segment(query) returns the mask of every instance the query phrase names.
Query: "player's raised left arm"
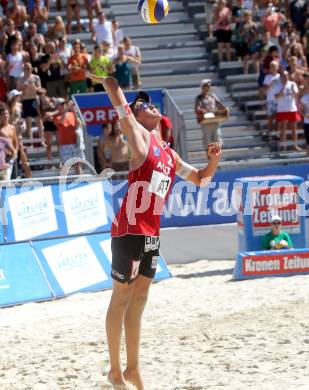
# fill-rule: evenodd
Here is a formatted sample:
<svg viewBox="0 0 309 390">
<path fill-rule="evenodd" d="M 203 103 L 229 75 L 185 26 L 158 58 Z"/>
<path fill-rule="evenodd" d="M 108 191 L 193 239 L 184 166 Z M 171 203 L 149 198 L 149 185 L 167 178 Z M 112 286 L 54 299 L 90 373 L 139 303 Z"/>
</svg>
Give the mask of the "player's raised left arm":
<svg viewBox="0 0 309 390">
<path fill-rule="evenodd" d="M 201 169 L 198 169 L 183 161 L 178 154 L 174 151 L 174 156 L 176 160 L 176 174 L 182 178 L 195 184 L 202 187 L 208 185 L 211 181 L 217 169 L 220 160 L 222 156 L 222 152 L 220 143 L 214 143 L 208 145 L 208 156 L 209 160 L 207 166 Z"/>
</svg>

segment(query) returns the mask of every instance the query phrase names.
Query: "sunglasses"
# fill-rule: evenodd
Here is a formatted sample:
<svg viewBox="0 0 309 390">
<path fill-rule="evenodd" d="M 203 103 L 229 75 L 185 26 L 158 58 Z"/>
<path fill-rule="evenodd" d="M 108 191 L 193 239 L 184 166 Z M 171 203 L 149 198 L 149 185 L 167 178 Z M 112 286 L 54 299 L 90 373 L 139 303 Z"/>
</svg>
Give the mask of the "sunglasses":
<svg viewBox="0 0 309 390">
<path fill-rule="evenodd" d="M 142 110 L 153 109 L 155 106 L 154 105 L 147 102 L 142 102 L 142 104 L 141 104 L 136 108 L 134 108 L 134 113 L 137 114 Z"/>
<path fill-rule="evenodd" d="M 273 222 L 272 225 L 281 225 L 281 222 Z"/>
</svg>

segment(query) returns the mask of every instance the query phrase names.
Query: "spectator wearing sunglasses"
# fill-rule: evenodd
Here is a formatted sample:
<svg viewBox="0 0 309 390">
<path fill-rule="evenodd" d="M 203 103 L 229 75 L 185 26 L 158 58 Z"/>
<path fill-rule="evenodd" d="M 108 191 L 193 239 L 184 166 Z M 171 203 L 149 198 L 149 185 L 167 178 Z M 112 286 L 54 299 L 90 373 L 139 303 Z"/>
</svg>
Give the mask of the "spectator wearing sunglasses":
<svg viewBox="0 0 309 390">
<path fill-rule="evenodd" d="M 262 250 L 270 250 L 289 249 L 293 248 L 293 243 L 288 233 L 282 231 L 282 221 L 279 215 L 273 215 L 271 221 L 271 226 L 272 230 L 263 237 Z"/>
</svg>

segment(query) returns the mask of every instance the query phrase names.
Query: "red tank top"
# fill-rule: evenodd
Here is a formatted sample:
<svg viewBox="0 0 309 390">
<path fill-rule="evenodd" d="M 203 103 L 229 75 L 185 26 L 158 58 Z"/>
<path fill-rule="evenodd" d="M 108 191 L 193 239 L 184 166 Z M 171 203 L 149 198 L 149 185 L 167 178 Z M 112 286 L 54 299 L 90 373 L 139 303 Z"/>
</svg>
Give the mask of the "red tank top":
<svg viewBox="0 0 309 390">
<path fill-rule="evenodd" d="M 150 142 L 148 154 L 146 159 L 140 168 L 129 172 L 128 183 L 128 191 L 124 199 L 121 207 L 114 219 L 111 230 L 111 237 L 122 236 L 128 234 L 133 234 L 159 236 L 160 232 L 160 217 L 162 213 L 165 202 L 171 189 L 175 174 L 176 167 L 176 163 L 171 150 L 166 143 L 163 147 L 157 140 L 152 132 L 150 134 Z"/>
</svg>

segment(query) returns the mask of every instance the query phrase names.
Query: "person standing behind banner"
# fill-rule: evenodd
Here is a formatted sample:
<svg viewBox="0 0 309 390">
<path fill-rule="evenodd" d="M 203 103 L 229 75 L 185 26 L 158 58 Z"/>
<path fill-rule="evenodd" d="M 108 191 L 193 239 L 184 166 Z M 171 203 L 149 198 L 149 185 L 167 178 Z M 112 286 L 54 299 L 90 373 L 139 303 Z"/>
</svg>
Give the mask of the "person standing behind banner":
<svg viewBox="0 0 309 390">
<path fill-rule="evenodd" d="M 208 149 L 208 145 L 214 142 L 219 142 L 221 146 L 223 143 L 220 130 L 219 123 L 202 124 L 205 114 L 209 113 L 213 114 L 219 110 L 228 113 L 227 109 L 218 99 L 215 95 L 210 93 L 211 81 L 210 79 L 205 79 L 200 82 L 201 92 L 195 99 L 194 105 L 197 121 L 201 126 L 202 133 L 203 137 L 203 144 L 207 155 Z"/>
<path fill-rule="evenodd" d="M 272 250 L 285 249 L 289 249 L 293 248 L 293 243 L 288 233 L 284 232 L 281 231 L 281 220 L 280 216 L 276 215 L 274 215 L 271 220 L 271 222 L 272 230 L 263 237 L 262 246 L 261 250 Z"/>
</svg>

